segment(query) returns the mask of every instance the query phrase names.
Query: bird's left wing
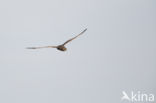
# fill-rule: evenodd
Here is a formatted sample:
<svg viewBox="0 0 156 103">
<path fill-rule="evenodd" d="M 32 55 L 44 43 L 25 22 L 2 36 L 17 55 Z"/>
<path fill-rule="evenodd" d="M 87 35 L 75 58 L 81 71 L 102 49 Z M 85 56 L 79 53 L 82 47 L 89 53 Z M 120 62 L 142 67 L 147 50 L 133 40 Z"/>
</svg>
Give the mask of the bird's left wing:
<svg viewBox="0 0 156 103">
<path fill-rule="evenodd" d="M 27 49 L 36 49 L 49 48 L 57 48 L 57 46 L 43 46 L 41 47 L 27 47 Z"/>
</svg>

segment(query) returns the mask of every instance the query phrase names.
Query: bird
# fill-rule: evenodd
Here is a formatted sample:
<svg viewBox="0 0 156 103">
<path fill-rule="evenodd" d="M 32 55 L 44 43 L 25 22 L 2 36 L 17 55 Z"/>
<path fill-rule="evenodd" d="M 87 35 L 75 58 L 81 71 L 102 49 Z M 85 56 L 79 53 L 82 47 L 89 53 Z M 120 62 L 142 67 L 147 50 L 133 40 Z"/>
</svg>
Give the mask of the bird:
<svg viewBox="0 0 156 103">
<path fill-rule="evenodd" d="M 35 47 L 27 47 L 27 49 L 36 49 L 49 48 L 56 48 L 58 50 L 63 51 L 67 51 L 67 47 L 66 49 L 65 45 L 78 37 L 84 33 L 87 29 L 86 27 L 86 29 L 81 32 L 81 33 L 74 37 L 66 41 L 62 44 L 57 46 L 49 46 Z"/>
</svg>

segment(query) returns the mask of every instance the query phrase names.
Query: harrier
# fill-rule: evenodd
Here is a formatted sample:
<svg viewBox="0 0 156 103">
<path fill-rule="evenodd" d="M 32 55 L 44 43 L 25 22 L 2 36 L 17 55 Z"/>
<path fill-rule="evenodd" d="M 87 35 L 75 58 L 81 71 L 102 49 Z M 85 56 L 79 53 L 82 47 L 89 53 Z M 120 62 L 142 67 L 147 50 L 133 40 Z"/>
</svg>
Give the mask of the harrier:
<svg viewBox="0 0 156 103">
<path fill-rule="evenodd" d="M 65 45 L 75 39 L 79 36 L 83 34 L 87 29 L 86 29 L 81 32 L 81 33 L 74 37 L 68 40 L 62 44 L 57 46 L 50 46 L 36 47 L 29 47 L 26 49 L 35 49 L 48 48 L 55 48 L 61 51 L 66 51 L 67 49 L 65 46 Z"/>
</svg>

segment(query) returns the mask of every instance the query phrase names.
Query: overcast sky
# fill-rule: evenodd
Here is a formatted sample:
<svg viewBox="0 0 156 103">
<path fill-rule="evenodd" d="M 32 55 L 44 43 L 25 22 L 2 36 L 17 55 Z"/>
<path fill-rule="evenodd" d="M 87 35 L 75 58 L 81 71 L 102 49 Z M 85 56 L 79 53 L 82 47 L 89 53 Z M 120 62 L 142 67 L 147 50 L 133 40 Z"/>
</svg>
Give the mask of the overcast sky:
<svg viewBox="0 0 156 103">
<path fill-rule="evenodd" d="M 0 45 L 1 49 L 0 56 L 0 103 L 121 103 L 122 91 L 130 92 L 131 91 L 140 91 L 144 93 L 156 93 L 155 75 L 156 71 L 156 0 L 0 0 Z M 67 51 L 63 52 L 53 49 L 26 50 L 25 47 L 37 46 L 58 45 L 81 32 L 85 27 L 89 29 L 82 35 L 67 45 Z"/>
</svg>

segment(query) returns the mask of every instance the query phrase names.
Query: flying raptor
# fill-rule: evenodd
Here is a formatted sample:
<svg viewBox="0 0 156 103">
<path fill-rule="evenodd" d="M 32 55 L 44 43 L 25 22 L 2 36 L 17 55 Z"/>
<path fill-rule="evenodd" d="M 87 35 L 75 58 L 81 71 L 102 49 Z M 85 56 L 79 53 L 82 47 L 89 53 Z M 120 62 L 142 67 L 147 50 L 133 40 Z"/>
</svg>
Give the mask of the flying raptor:
<svg viewBox="0 0 156 103">
<path fill-rule="evenodd" d="M 35 47 L 27 47 L 27 49 L 35 49 L 48 48 L 55 48 L 61 51 L 66 51 L 67 49 L 65 46 L 65 45 L 78 37 L 84 33 L 87 29 L 86 29 L 81 32 L 81 33 L 74 37 L 68 40 L 62 44 L 57 46 L 49 46 Z"/>
</svg>

